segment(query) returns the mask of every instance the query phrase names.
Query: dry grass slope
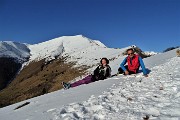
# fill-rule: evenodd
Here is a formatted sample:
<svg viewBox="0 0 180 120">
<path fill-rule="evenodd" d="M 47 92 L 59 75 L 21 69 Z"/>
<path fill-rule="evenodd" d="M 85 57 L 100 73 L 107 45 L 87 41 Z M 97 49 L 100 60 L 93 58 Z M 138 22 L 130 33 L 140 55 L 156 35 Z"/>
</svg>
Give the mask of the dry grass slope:
<svg viewBox="0 0 180 120">
<path fill-rule="evenodd" d="M 2 107 L 19 102 L 27 99 L 41 95 L 58 90 L 62 88 L 61 83 L 63 81 L 67 82 L 79 76 L 84 75 L 88 67 L 86 66 L 82 66 L 78 68 L 73 67 L 76 63 L 70 62 L 72 63 L 66 63 L 64 59 L 57 59 L 47 63 L 46 64 L 44 60 L 42 60 L 38 62 L 33 62 L 26 66 L 6 88 L 1 91 L 0 92 L 0 107 Z"/>
<path fill-rule="evenodd" d="M 179 56 L 180 58 L 180 50 L 179 48 L 176 52 L 178 58 Z"/>
</svg>

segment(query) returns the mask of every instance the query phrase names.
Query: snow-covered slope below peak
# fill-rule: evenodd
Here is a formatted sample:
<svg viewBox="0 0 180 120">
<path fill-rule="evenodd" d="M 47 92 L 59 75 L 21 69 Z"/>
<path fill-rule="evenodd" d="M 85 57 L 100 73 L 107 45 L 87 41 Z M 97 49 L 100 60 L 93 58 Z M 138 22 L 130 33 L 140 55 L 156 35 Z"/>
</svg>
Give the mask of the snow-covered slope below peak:
<svg viewBox="0 0 180 120">
<path fill-rule="evenodd" d="M 29 51 L 30 53 L 30 51 L 26 45 L 24 44 L 19 43 L 10 41 L 0 41 L 0 57 L 9 57 L 17 59 L 19 62 L 23 62 L 27 61 L 30 55 Z"/>
<path fill-rule="evenodd" d="M 65 53 L 72 53 L 83 50 L 84 49 L 94 46 L 94 47 L 103 48 L 101 47 L 106 47 L 104 44 L 99 41 L 95 40 L 92 40 L 88 38 L 81 35 L 77 35 L 75 36 L 66 36 L 58 38 L 59 39 L 63 38 L 61 39 L 63 39 L 63 44 Z"/>
<path fill-rule="evenodd" d="M 44 42 L 38 44 L 30 45 L 28 46 L 30 50 L 30 54 L 31 54 L 29 62 L 33 61 L 37 61 L 47 58 L 45 59 L 51 60 L 49 59 L 53 59 L 57 56 L 62 54 L 63 50 L 63 44 L 61 40 L 55 39 L 53 40 L 52 40 Z"/>
<path fill-rule="evenodd" d="M 92 42 L 93 42 L 99 46 L 106 48 L 106 46 L 101 42 L 97 40 L 93 40 Z"/>
<path fill-rule="evenodd" d="M 168 62 L 166 61 L 175 56 L 176 56 L 176 50 L 178 49 L 175 49 L 164 53 L 160 53 L 150 57 L 143 59 L 147 65 L 145 66 L 149 68 L 150 67 L 152 67 L 163 63 Z"/>
</svg>

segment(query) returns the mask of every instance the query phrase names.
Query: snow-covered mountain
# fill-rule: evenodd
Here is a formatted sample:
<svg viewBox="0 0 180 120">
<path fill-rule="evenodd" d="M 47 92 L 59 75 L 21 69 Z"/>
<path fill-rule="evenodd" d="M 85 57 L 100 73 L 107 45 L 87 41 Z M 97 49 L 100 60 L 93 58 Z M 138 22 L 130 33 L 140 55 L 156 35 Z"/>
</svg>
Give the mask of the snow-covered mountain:
<svg viewBox="0 0 180 120">
<path fill-rule="evenodd" d="M 94 68 L 99 62 L 102 57 L 107 57 L 111 61 L 110 65 L 114 65 L 111 63 L 116 62 L 116 69 L 118 68 L 119 60 L 121 60 L 125 57 L 124 54 L 125 50 L 130 47 L 137 48 L 137 46 L 133 45 L 125 48 L 119 49 L 109 48 L 104 45 L 104 44 L 97 40 L 92 40 L 83 36 L 84 35 L 78 35 L 74 36 L 65 36 L 57 38 L 44 42 L 36 44 L 31 45 L 8 41 L 0 42 L 0 57 L 13 58 L 12 60 L 21 68 L 20 70 L 18 66 L 18 68 L 14 70 L 12 75 L 11 80 L 15 78 L 17 74 L 15 73 L 20 73 L 20 72 L 24 67 L 29 65 L 30 63 L 37 62 L 43 60 L 48 61 L 48 62 L 56 59 L 57 58 L 65 58 L 66 62 L 75 62 L 76 64 L 74 67 L 86 66 L 90 68 L 88 69 L 90 70 L 86 71 L 91 73 Z M 3 75 L 0 75 L 0 78 L 2 78 L 4 84 L 8 83 L 8 80 L 4 80 L 4 78 L 9 78 L 7 73 L 5 76 L 1 77 Z M 117 72 L 113 70 L 112 73 L 113 73 Z M 139 53 L 142 53 L 141 49 Z M 141 55 L 145 56 L 147 55 L 143 54 Z M 18 64 L 22 64 L 22 67 Z M 23 79 L 27 79 L 25 78 L 20 78 Z M 3 63 L 4 59 L 2 62 Z M 28 75 L 31 76 L 33 75 Z"/>
<path fill-rule="evenodd" d="M 131 46 L 121 49 L 107 48 L 104 44 L 97 40 L 92 40 L 81 35 L 77 35 L 75 36 L 65 36 L 57 38 L 44 42 L 37 44 L 32 45 L 13 42 L 7 41 L 9 42 L 1 42 L 0 51 L 1 49 L 0 64 L 1 65 L 0 72 L 1 70 L 0 77 L 0 89 L 4 89 L 0 93 L 0 108 L 8 105 L 14 103 L 36 96 L 40 95 L 57 90 L 63 87 L 58 84 L 64 80 L 68 81 L 73 80 L 86 74 L 91 74 L 93 70 L 97 65 L 102 57 L 106 57 L 110 59 L 110 65 L 111 65 L 117 68 L 112 70 L 112 74 L 116 73 L 119 66 L 120 61 L 125 57 L 123 54 L 124 51 Z M 5 65 L 3 61 L 8 61 Z M 11 77 L 10 73 L 11 71 Z"/>
<path fill-rule="evenodd" d="M 58 56 L 62 55 L 62 53 L 65 57 L 68 54 L 70 56 L 74 53 L 81 52 L 86 51 L 84 50 L 88 51 L 88 48 L 94 49 L 99 48 L 106 48 L 106 46 L 102 43 L 101 42 L 96 40 L 92 40 L 81 35 L 76 35 L 78 36 L 65 36 L 57 38 L 44 42 L 38 44 L 30 45 L 28 46 L 31 52 L 30 51 L 31 55 L 30 58 L 30 62 L 35 60 L 36 61 L 43 59 L 45 59 L 49 60 L 54 59 Z"/>
<path fill-rule="evenodd" d="M 48 41 L 33 45 L 30 45 L 28 46 L 31 52 L 30 60 L 29 62 L 33 61 L 37 61 L 43 59 L 50 60 L 54 59 L 59 56 L 68 57 L 68 61 L 77 61 L 79 65 L 87 65 L 91 66 L 95 64 L 97 64 L 97 60 L 99 63 L 100 58 L 104 57 L 108 57 L 109 58 L 114 57 L 114 54 L 119 55 L 117 54 L 121 54 L 123 50 L 122 49 L 120 50 L 111 48 L 107 48 L 104 44 L 97 40 L 92 40 L 81 35 L 76 35 L 78 36 L 65 36 L 53 39 Z"/>
<path fill-rule="evenodd" d="M 58 90 L 63 87 L 59 83 L 65 80 L 66 82 L 70 81 L 74 81 L 79 79 L 87 74 L 91 74 L 95 68 L 99 63 L 100 59 L 103 57 L 107 57 L 110 61 L 110 65 L 112 69 L 112 74 L 116 74 L 119 65 L 126 56 L 125 50 L 129 48 L 134 48 L 138 54 L 144 57 L 149 56 L 145 54 L 141 49 L 134 45 L 119 49 L 111 48 L 106 47 L 104 44 L 97 40 L 92 40 L 81 35 L 74 36 L 65 36 L 57 38 L 44 42 L 32 45 L 12 42 L 0 42 L 2 43 L 0 47 L 1 52 L 0 61 L 2 57 L 11 57 L 17 59 L 18 63 L 18 67 L 13 73 L 11 79 L 9 79 L 9 75 L 6 69 L 2 68 L 0 69 L 6 70 L 6 76 L 1 77 L 2 72 L 0 75 L 0 81 L 3 77 L 13 81 L 7 86 L 7 87 L 0 92 L 0 107 L 2 107 L 30 98 L 54 91 Z M 6 67 L 8 65 L 4 65 L 4 61 L 8 60 L 3 60 L 0 64 L 2 64 Z M 9 81 L 5 80 L 3 82 L 5 86 Z M 19 67 L 21 67 L 19 63 L 23 64 L 21 69 L 19 72 Z M 13 67 L 8 62 L 9 66 L 7 67 Z"/>
<path fill-rule="evenodd" d="M 30 56 L 30 52 L 29 48 L 25 45 L 27 44 L 16 43 L 18 42 L 6 41 L 0 41 L 0 57 L 6 57 L 15 58 L 17 61 L 22 62 L 23 62 L 27 61 Z"/>
<path fill-rule="evenodd" d="M 178 120 L 180 117 L 180 106 L 179 102 L 180 98 L 179 82 L 180 78 L 179 74 L 180 68 L 179 57 L 176 57 L 175 50 L 173 50 L 166 53 L 161 53 L 144 59 L 146 67 L 151 71 L 148 78 L 144 78 L 141 73 L 136 76 L 127 77 L 121 76 L 112 77 L 103 81 L 99 81 L 67 90 L 60 90 L 8 106 L 0 109 L 0 118 L 3 120 L 47 120 L 59 120 L 63 119 L 67 120 L 78 119 L 109 119 L 118 120 L 120 119 L 125 120 L 130 119 L 135 120 L 139 120 L 144 118 L 169 120 L 171 119 Z M 13 42 L 1 42 L 0 47 L 1 52 L 0 56 L 5 57 L 12 57 L 24 62 L 25 72 L 21 69 L 23 74 L 28 76 L 23 78 L 20 74 L 20 79 L 12 84 L 8 90 L 16 90 L 12 87 L 15 86 L 19 89 L 17 99 L 20 99 L 22 94 L 28 97 L 34 89 L 33 87 L 38 90 L 44 85 L 47 86 L 48 79 L 45 79 L 48 70 L 52 74 L 58 70 L 52 68 L 52 72 L 45 68 L 49 66 L 44 67 L 43 61 L 40 65 L 38 62 L 44 59 L 47 61 L 51 61 L 61 57 L 65 58 L 66 62 L 76 62 L 76 65 L 72 67 L 77 67 L 85 65 L 89 67 L 88 71 L 90 74 L 97 65 L 102 57 L 107 57 L 110 61 L 110 65 L 112 69 L 112 74 L 116 73 L 119 65 L 125 57 L 124 53 L 127 48 L 137 48 L 135 45 L 120 49 L 108 48 L 102 43 L 96 40 L 92 40 L 81 35 L 75 36 L 64 36 L 41 43 L 33 45 L 22 44 Z M 60 78 L 61 74 L 56 74 L 53 82 L 51 78 L 49 83 L 54 83 Z M 31 71 L 36 73 L 31 75 L 28 67 L 33 63 Z M 24 93 L 19 93 L 24 89 L 31 92 Z M 36 72 L 37 66 L 41 68 L 37 74 Z M 25 88 L 19 88 L 24 85 L 29 85 Z M 41 74 L 43 75 L 43 79 L 39 78 Z M 40 84 L 43 80 L 45 83 Z M 51 63 L 56 66 L 56 63 Z M 22 105 L 26 105 L 25 106 L 21 108 Z M 18 109 L 14 108 L 21 107 Z M 30 85 L 34 84 L 34 86 Z"/>
<path fill-rule="evenodd" d="M 52 60 L 56 58 L 61 56 L 69 58 L 68 59 L 68 61 L 74 61 L 78 62 L 79 65 L 85 65 L 92 66 L 96 64 L 102 57 L 106 57 L 110 59 L 115 59 L 115 58 L 123 56 L 124 51 L 128 48 L 133 47 L 137 47 L 134 45 L 124 48 L 121 49 L 107 48 L 104 44 L 97 40 L 92 40 L 81 35 L 77 35 L 75 36 L 65 36 L 57 38 L 44 42 L 37 44 L 29 45 L 31 44 L 23 44 L 15 42 L 8 41 L 0 42 L 0 57 L 9 57 L 17 59 L 19 61 L 25 62 L 24 65 L 28 65 L 30 62 L 35 61 L 39 61 L 43 59 L 46 59 L 46 61 Z M 146 52 L 147 55 L 154 55 L 155 53 L 150 52 Z"/>
<path fill-rule="evenodd" d="M 0 57 L 10 57 L 22 60 L 26 59 L 30 57 L 30 61 L 37 61 L 43 59 L 55 59 L 55 57 L 60 55 L 64 52 L 67 53 L 71 53 L 75 52 L 80 51 L 87 48 L 91 46 L 95 46 L 107 48 L 106 47 L 104 44 L 97 40 L 92 40 L 81 35 L 76 35 L 78 36 L 65 36 L 57 38 L 44 42 L 37 44 L 29 45 L 31 44 L 23 44 L 15 42 L 9 41 L 0 41 Z"/>
<path fill-rule="evenodd" d="M 8 85 L 9 81 L 13 80 L 16 75 L 21 68 L 22 64 L 22 63 L 27 62 L 30 56 L 30 51 L 28 47 L 24 44 L 19 43 L 10 41 L 3 41 L 5 42 L 0 41 L 0 73 L 0 90 L 4 88 Z"/>
<path fill-rule="evenodd" d="M 20 60 L 24 62 L 26 62 L 22 65 L 25 66 L 34 61 L 39 61 L 43 59 L 47 61 L 49 61 L 59 57 L 63 57 L 67 58 L 67 62 L 77 62 L 77 66 L 83 65 L 90 66 L 90 68 L 95 69 L 91 66 L 96 66 L 99 61 L 102 57 L 106 57 L 113 61 L 123 56 L 123 52 L 128 48 L 133 47 L 131 46 L 121 49 L 107 48 L 104 44 L 97 40 L 92 40 L 81 35 L 77 35 L 75 36 L 65 36 L 57 38 L 44 42 L 37 44 L 29 45 L 31 44 L 24 44 L 13 42 L 7 41 L 9 42 L 1 42 L 0 47 L 1 54 L 0 55 L 1 56 L 11 57 Z"/>
<path fill-rule="evenodd" d="M 62 57 L 67 58 L 67 61 L 70 62 L 77 62 L 76 67 L 80 66 L 85 65 L 90 67 L 90 72 L 95 68 L 91 66 L 96 66 L 99 61 L 102 57 L 106 57 L 111 60 L 110 61 L 114 62 L 125 57 L 124 54 L 125 51 L 129 48 L 137 48 L 137 46 L 133 45 L 123 48 L 119 49 L 109 48 L 104 45 L 104 44 L 97 40 L 92 40 L 81 35 L 78 35 L 74 36 L 65 36 L 53 39 L 48 41 L 33 45 L 28 45 L 29 50 L 30 48 L 30 53 L 31 55 L 29 61 L 25 63 L 25 65 L 33 61 L 38 61 L 44 59 L 46 59 L 46 61 L 52 60 L 58 57 Z M 149 56 L 153 55 L 151 54 L 147 53 L 149 54 L 143 54 Z M 117 71 L 113 71 L 114 74 Z"/>
<path fill-rule="evenodd" d="M 107 79 L 102 81 L 98 81 L 90 84 L 84 85 L 66 90 L 61 90 L 31 99 L 0 109 L 0 118 L 3 120 L 45 120 L 77 120 L 82 119 L 95 120 L 99 119 L 100 120 L 139 120 L 146 119 L 153 120 L 151 119 L 160 120 L 180 120 L 180 103 L 179 105 L 180 97 L 180 88 L 179 90 L 180 82 L 180 58 L 176 56 L 176 49 L 165 53 L 158 54 L 148 58 L 144 59 L 145 64 L 151 71 L 148 77 L 143 77 L 141 73 L 135 76 L 131 76 L 127 77 L 123 76 L 118 76 Z M 111 61 L 112 70 L 116 69 L 117 63 L 118 65 L 122 58 L 118 58 Z M 24 104 L 25 106 L 15 110 L 19 106 Z"/>
</svg>

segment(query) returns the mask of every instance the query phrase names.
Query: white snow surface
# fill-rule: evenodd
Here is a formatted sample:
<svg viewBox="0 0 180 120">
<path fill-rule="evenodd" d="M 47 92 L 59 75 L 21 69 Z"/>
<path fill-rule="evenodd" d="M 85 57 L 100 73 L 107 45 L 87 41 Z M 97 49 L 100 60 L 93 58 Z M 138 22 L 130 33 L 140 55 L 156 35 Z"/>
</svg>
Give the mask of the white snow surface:
<svg viewBox="0 0 180 120">
<path fill-rule="evenodd" d="M 158 54 L 148 58 L 144 59 L 145 64 L 151 71 L 148 77 L 143 77 L 141 72 L 135 76 L 125 76 L 121 75 L 110 78 L 92 83 L 83 85 L 73 88 L 66 90 L 61 90 L 37 97 L 15 104 L 0 109 L 0 119 L 3 120 L 99 120 L 143 120 L 143 117 L 149 116 L 149 120 L 179 120 L 180 118 L 180 57 L 176 57 L 175 49 L 166 53 Z M 117 64 L 121 62 L 122 57 L 120 58 L 117 57 L 114 61 L 110 61 L 112 69 L 117 72 Z M 17 106 L 21 105 L 26 102 L 30 102 L 30 104 L 19 109 L 14 110 Z"/>
<path fill-rule="evenodd" d="M 19 61 L 22 62 L 23 62 L 27 61 L 30 56 L 30 52 L 29 54 L 30 51 L 28 47 L 27 48 L 26 44 L 16 43 L 18 42 L 6 41 L 0 41 L 0 57 L 9 57 L 14 58 Z"/>
<path fill-rule="evenodd" d="M 144 53 L 147 55 L 152 55 L 150 56 L 158 54 L 157 52 L 151 51 L 145 51 Z"/>
</svg>

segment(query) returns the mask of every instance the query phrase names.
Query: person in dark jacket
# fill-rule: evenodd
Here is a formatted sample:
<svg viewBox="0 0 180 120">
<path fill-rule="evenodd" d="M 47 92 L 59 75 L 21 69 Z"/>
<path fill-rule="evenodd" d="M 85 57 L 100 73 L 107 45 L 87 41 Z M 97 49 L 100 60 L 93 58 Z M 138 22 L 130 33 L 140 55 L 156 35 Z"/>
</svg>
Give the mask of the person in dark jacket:
<svg viewBox="0 0 180 120">
<path fill-rule="evenodd" d="M 88 84 L 92 82 L 98 81 L 99 80 L 103 80 L 111 76 L 111 69 L 109 65 L 107 64 L 109 64 L 109 60 L 106 58 L 102 58 L 100 62 L 101 63 L 94 71 L 93 75 L 89 75 L 84 78 L 83 79 L 76 82 L 69 84 L 71 83 L 68 83 L 62 82 L 62 84 L 64 88 L 65 89 L 69 89 L 69 88 L 78 86 L 84 84 Z"/>
<path fill-rule="evenodd" d="M 126 75 L 134 74 L 138 73 L 139 69 L 140 65 L 141 66 L 143 73 L 145 77 L 148 77 L 147 73 L 148 75 L 148 73 L 146 69 L 143 61 L 141 57 L 135 54 L 134 55 L 134 50 L 131 48 L 127 50 L 127 53 L 128 55 L 123 61 L 120 65 L 120 68 L 118 70 L 119 74 L 125 73 L 123 74 Z M 124 64 L 128 63 L 127 64 L 127 65 Z"/>
</svg>

